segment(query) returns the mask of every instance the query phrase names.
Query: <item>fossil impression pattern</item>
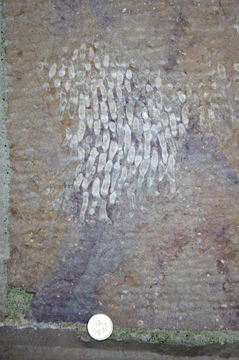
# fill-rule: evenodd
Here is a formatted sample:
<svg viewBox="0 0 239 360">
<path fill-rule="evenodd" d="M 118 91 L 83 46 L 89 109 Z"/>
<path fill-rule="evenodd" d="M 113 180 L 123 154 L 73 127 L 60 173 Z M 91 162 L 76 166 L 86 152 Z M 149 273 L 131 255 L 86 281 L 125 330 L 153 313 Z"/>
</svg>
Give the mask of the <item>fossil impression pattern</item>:
<svg viewBox="0 0 239 360">
<path fill-rule="evenodd" d="M 107 209 L 117 202 L 123 191 L 127 191 L 132 205 L 136 195 L 147 193 L 152 196 L 157 196 L 160 192 L 160 184 L 165 177 L 169 184 L 170 194 L 176 193 L 175 164 L 179 141 L 184 138 L 189 124 L 189 119 L 187 97 L 191 95 L 189 87 L 184 91 L 180 88 L 180 84 L 167 83 L 166 88 L 162 81 L 160 69 L 152 71 L 146 66 L 140 71 L 133 61 L 117 60 L 112 61 L 103 48 L 95 42 L 91 44 L 83 44 L 79 49 L 75 49 L 71 55 L 67 55 L 67 50 L 59 65 L 55 63 L 50 66 L 48 75 L 51 85 L 55 87 L 59 98 L 58 119 L 62 122 L 65 116 L 76 121 L 77 127 L 67 127 L 64 144 L 70 147 L 77 158 L 78 165 L 75 170 L 74 192 L 80 192 L 82 199 L 80 219 L 84 220 L 88 216 L 94 216 L 100 220 L 108 220 Z"/>
</svg>

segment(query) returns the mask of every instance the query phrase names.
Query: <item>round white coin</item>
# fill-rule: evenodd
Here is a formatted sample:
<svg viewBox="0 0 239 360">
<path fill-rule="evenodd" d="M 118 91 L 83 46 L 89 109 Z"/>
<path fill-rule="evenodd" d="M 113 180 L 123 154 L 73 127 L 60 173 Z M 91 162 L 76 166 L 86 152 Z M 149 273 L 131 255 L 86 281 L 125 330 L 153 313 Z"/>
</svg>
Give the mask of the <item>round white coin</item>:
<svg viewBox="0 0 239 360">
<path fill-rule="evenodd" d="M 88 332 L 90 336 L 96 340 L 101 341 L 102 341 L 108 338 L 112 334 L 113 328 L 113 324 L 111 320 L 107 315 L 103 314 L 97 314 L 93 316 L 92 316 L 89 321 L 87 327 Z"/>
</svg>

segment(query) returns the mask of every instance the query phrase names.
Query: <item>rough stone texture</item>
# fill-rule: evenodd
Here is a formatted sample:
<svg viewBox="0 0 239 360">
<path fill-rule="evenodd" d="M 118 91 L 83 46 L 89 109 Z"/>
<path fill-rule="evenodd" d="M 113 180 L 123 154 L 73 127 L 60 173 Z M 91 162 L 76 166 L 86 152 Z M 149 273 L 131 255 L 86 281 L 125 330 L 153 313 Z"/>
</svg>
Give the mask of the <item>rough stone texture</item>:
<svg viewBox="0 0 239 360">
<path fill-rule="evenodd" d="M 193 359 L 197 360 L 220 359 L 229 359 L 234 360 L 238 359 L 239 346 L 238 342 L 206 345 L 202 346 L 188 346 L 184 344 L 169 344 L 165 343 L 151 344 L 147 344 L 134 339 L 122 341 L 117 341 L 117 339 L 112 339 L 101 342 L 94 341 L 82 329 L 58 329 L 30 327 L 20 328 L 8 326 L 4 326 L 0 328 L 0 360 L 7 360 L 17 358 L 18 360 L 39 359 L 53 359 L 51 358 L 64 359 L 68 358 L 75 359 L 100 359 L 104 360 L 109 359 L 125 359 L 134 360 L 138 359 L 161 360 L 168 360 L 172 359 L 185 360 Z"/>
<path fill-rule="evenodd" d="M 238 80 L 239 20 L 237 16 L 239 5 L 237 1 L 129 1 L 58 1 L 50 0 L 17 2 L 9 0 L 5 9 L 9 89 L 8 98 L 10 157 L 14 178 L 11 186 L 9 236 L 11 256 L 8 266 L 8 283 L 35 292 L 28 318 L 40 321 L 86 321 L 96 312 L 106 312 L 117 325 L 169 329 L 239 329 L 238 251 L 239 217 Z M 86 44 L 88 52 L 91 43 L 96 48 L 96 39 L 100 45 L 96 52 L 102 61 L 102 52 L 109 55 L 116 68 L 122 63 L 140 78 L 141 93 L 139 100 L 149 109 L 146 85 L 155 80 L 160 68 L 162 86 L 161 96 L 167 95 L 169 101 L 158 105 L 161 115 L 164 110 L 177 116 L 176 133 L 172 117 L 165 151 L 173 156 L 162 166 L 168 175 L 154 182 L 157 191 L 146 182 L 139 191 L 137 174 L 127 178 L 114 206 L 107 205 L 105 222 L 100 215 L 81 214 L 85 199 L 92 201 L 92 183 L 87 191 L 76 185 L 76 170 L 81 161 L 80 145 L 85 146 L 88 158 L 87 136 L 93 136 L 93 145 L 96 140 L 88 128 L 78 145 L 76 137 L 78 126 L 86 121 L 82 112 L 71 115 L 70 105 L 75 93 L 65 95 L 69 106 L 63 114 L 59 108 L 64 103 L 64 97 L 60 93 L 71 75 L 69 71 L 60 83 L 55 80 L 53 63 L 59 67 L 63 56 L 70 60 L 75 50 Z M 90 74 L 78 73 L 71 80 L 72 89 L 79 80 L 79 90 L 99 76 L 96 60 Z M 123 110 L 124 126 L 129 119 L 126 106 L 132 99 L 125 80 L 124 103 L 117 100 Z M 178 91 L 185 92 L 187 99 L 189 125 L 183 107 L 175 97 Z M 155 145 L 160 159 L 165 155 L 161 141 Z M 80 170 L 87 179 L 87 171 L 94 172 L 93 163 Z M 152 86 L 154 102 L 158 89 L 154 82 Z M 180 124 L 185 124 L 185 134 L 178 134 Z M 150 126 L 159 121 L 153 116 L 149 116 Z M 131 81 L 133 95 L 136 87 L 136 80 Z M 110 111 L 118 130 L 119 122 Z M 98 93 L 98 99 L 101 103 L 103 97 Z M 128 161 L 124 158 L 120 168 Z M 132 141 L 139 142 L 132 134 Z M 142 110 L 142 119 L 147 122 Z M 127 172 L 133 171 L 130 164 Z"/>
<path fill-rule="evenodd" d="M 3 10 L 2 2 L 0 2 L 0 72 L 0 185 L 1 183 L 0 190 L 0 318 L 3 318 L 5 315 L 5 297 L 6 275 L 5 262 L 8 258 L 9 253 L 7 243 L 7 235 L 8 215 L 7 217 L 9 194 L 9 182 L 8 155 L 8 143 L 6 138 L 7 104 L 6 98 L 5 77 L 5 46 L 3 36 L 4 22 L 2 14 Z"/>
</svg>

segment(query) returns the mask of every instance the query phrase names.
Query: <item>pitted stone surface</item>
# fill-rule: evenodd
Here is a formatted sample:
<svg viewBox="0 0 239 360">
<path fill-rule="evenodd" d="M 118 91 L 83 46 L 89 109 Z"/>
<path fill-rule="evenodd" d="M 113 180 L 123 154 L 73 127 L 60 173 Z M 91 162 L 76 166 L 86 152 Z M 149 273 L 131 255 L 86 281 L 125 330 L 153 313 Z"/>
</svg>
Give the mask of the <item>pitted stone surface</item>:
<svg viewBox="0 0 239 360">
<path fill-rule="evenodd" d="M 11 256 L 8 266 L 9 283 L 35 292 L 28 318 L 40 321 L 88 321 L 93 314 L 101 312 L 108 314 L 116 325 L 172 329 L 239 329 L 238 309 L 239 295 L 238 282 L 239 196 L 238 105 L 239 21 L 237 14 L 239 7 L 236 1 L 206 2 L 193 1 L 187 4 L 183 1 L 157 2 L 129 1 L 125 4 L 113 1 L 83 1 L 79 2 L 46 0 L 35 3 L 29 0 L 22 4 L 10 0 L 5 6 L 8 73 L 9 128 L 10 157 L 14 178 L 11 184 L 9 238 L 11 249 Z"/>
<path fill-rule="evenodd" d="M 10 175 L 8 159 L 9 157 L 9 152 L 6 127 L 7 127 L 7 102 L 6 81 L 5 77 L 6 73 L 5 54 L 5 45 L 3 33 L 4 25 L 5 25 L 3 17 L 3 5 L 1 1 L 0 4 L 0 67 L 0 184 L 1 182 L 0 191 L 0 319 L 4 319 L 5 315 L 5 309 L 6 301 L 5 303 L 6 283 L 6 268 L 5 264 L 7 259 L 9 258 L 8 237 L 8 215 L 9 193 L 9 189 Z"/>
</svg>

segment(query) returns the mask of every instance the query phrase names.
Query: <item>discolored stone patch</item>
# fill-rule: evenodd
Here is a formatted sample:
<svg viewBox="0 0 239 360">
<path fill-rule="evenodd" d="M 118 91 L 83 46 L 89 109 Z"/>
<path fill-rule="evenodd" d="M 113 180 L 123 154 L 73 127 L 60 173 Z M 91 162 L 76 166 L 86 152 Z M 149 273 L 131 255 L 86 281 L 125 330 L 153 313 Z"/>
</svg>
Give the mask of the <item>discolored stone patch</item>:
<svg viewBox="0 0 239 360">
<path fill-rule="evenodd" d="M 125 4 L 112 1 L 55 2 L 51 0 L 34 4 L 29 0 L 23 5 L 10 1 L 5 6 L 9 93 L 8 100 L 10 159 L 14 177 L 11 187 L 9 215 L 9 228 L 11 255 L 8 265 L 9 283 L 35 293 L 27 318 L 39 321 L 87 321 L 94 313 L 105 312 L 120 326 L 174 329 L 238 329 L 238 237 L 239 233 L 238 136 L 238 21 L 235 10 L 238 6 L 235 1 L 217 3 L 207 2 L 163 2 L 129 1 Z"/>
</svg>

